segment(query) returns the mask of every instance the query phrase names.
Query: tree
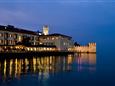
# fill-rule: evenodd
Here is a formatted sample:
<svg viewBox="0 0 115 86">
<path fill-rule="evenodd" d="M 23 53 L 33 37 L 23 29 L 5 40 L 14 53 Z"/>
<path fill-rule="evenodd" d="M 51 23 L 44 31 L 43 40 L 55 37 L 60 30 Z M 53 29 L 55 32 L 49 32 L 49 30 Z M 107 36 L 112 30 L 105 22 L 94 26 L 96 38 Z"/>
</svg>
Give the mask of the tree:
<svg viewBox="0 0 115 86">
<path fill-rule="evenodd" d="M 74 44 L 74 46 L 80 46 L 80 43 L 79 45 L 76 41 Z"/>
<path fill-rule="evenodd" d="M 30 41 L 30 37 L 23 37 L 22 44 L 26 46 L 31 45 Z"/>
</svg>

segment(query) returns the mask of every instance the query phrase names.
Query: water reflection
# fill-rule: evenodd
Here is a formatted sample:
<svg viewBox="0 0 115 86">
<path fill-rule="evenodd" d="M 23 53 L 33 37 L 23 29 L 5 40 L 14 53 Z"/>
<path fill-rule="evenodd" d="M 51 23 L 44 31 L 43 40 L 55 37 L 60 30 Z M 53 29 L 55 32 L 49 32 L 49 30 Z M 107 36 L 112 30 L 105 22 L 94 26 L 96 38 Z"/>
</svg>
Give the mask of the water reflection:
<svg viewBox="0 0 115 86">
<path fill-rule="evenodd" d="M 29 58 L 24 57 L 20 59 L 18 58 L 13 59 L 9 59 L 1 60 L 0 63 L 0 80 L 6 81 L 6 80 L 10 78 L 11 80 L 12 78 L 21 79 L 19 78 L 23 75 L 31 74 L 29 75 L 35 75 L 33 74 L 37 75 L 39 80 L 43 79 L 47 79 L 51 76 L 49 75 L 54 75 L 59 72 L 65 72 L 70 71 L 68 72 L 74 71 L 79 72 L 87 70 L 90 71 L 94 72 L 96 69 L 96 54 L 75 54 L 75 55 L 59 56 L 54 56 L 38 57 L 34 57 L 27 59 Z"/>
<path fill-rule="evenodd" d="M 88 71 L 92 72 L 96 71 L 96 54 L 89 54 L 83 53 L 85 54 L 77 54 L 77 58 L 76 59 L 78 66 L 78 71 L 90 70 Z"/>
</svg>

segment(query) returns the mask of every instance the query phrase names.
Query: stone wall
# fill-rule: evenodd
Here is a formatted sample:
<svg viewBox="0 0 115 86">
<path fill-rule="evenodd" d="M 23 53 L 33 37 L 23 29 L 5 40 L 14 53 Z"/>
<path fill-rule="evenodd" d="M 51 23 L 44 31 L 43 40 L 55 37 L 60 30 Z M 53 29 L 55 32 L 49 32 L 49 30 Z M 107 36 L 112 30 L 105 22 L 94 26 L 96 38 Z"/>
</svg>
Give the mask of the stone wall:
<svg viewBox="0 0 115 86">
<path fill-rule="evenodd" d="M 75 46 L 74 49 L 75 52 L 81 52 L 84 53 L 82 52 L 87 53 L 96 53 L 96 43 L 90 43 L 86 46 Z"/>
</svg>

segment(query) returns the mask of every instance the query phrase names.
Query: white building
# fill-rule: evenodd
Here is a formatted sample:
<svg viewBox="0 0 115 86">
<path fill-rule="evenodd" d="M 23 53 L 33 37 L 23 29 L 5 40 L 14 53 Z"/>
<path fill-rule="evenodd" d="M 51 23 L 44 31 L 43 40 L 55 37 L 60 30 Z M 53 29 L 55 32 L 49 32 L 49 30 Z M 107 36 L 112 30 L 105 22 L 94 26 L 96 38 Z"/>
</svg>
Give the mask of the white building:
<svg viewBox="0 0 115 86">
<path fill-rule="evenodd" d="M 70 48 L 74 47 L 74 43 L 72 39 L 72 37 L 60 34 L 55 33 L 53 34 L 45 35 L 39 36 L 39 44 L 48 45 L 55 45 L 58 49 L 59 50 L 68 50 Z"/>
</svg>

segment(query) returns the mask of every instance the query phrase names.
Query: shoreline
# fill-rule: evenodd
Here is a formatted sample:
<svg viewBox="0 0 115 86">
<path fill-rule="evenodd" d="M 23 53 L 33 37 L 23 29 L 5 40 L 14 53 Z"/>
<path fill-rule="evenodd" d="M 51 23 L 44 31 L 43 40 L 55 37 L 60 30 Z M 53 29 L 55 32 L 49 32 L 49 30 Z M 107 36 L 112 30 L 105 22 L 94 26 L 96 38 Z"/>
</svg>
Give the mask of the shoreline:
<svg viewBox="0 0 115 86">
<path fill-rule="evenodd" d="M 20 57 L 21 59 L 21 55 L 23 57 L 28 57 L 29 58 L 35 56 L 64 56 L 70 54 L 74 54 L 74 52 L 16 52 L 18 53 L 14 52 L 2 52 L 1 54 L 0 52 L 0 57 L 13 57 L 17 58 L 15 57 Z M 2 58 L 0 58 L 0 59 L 1 59 Z"/>
</svg>

